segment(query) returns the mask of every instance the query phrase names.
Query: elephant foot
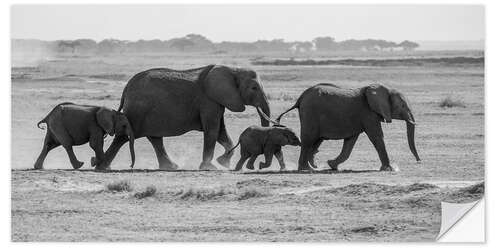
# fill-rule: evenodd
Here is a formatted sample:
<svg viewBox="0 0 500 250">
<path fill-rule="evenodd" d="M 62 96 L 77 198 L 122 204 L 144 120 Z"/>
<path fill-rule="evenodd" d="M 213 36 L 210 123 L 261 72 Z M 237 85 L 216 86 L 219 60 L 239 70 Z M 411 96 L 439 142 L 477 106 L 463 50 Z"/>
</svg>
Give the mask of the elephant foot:
<svg viewBox="0 0 500 250">
<path fill-rule="evenodd" d="M 224 155 L 219 156 L 216 160 L 219 164 L 226 168 L 229 168 L 230 166 L 230 162 L 232 155 L 222 154 Z"/>
<path fill-rule="evenodd" d="M 338 171 L 338 164 L 333 160 L 328 160 L 327 163 L 333 171 Z"/>
<path fill-rule="evenodd" d="M 309 162 L 310 167 L 315 168 L 313 169 L 317 169 L 317 166 L 315 162 L 314 161 L 310 161 L 312 162 Z"/>
<path fill-rule="evenodd" d="M 43 165 L 41 164 L 35 164 L 34 167 L 35 170 L 42 170 L 43 169 Z"/>
<path fill-rule="evenodd" d="M 96 159 L 92 160 L 92 158 L 96 158 L 94 157 L 92 157 L 91 160 L 91 165 L 93 160 L 94 163 L 96 164 L 92 166 L 95 166 L 95 170 L 100 171 L 105 171 L 110 170 L 110 165 L 105 163 L 106 162 L 100 161 L 102 162 L 97 162 Z"/>
<path fill-rule="evenodd" d="M 308 165 L 308 164 L 304 166 L 299 166 L 298 169 L 298 171 L 311 172 L 312 172 L 315 170 L 309 166 Z"/>
<path fill-rule="evenodd" d="M 160 164 L 159 165 L 159 169 L 162 170 L 175 170 L 179 169 L 179 167 L 176 163 L 172 162 L 164 162 Z"/>
<path fill-rule="evenodd" d="M 287 170 L 286 167 L 282 166 L 284 167 L 280 167 L 279 171 L 281 172 L 282 171 L 286 171 Z"/>
<path fill-rule="evenodd" d="M 199 167 L 200 170 L 218 170 L 216 166 L 209 162 L 208 163 L 204 163 L 202 162 Z"/>
<path fill-rule="evenodd" d="M 91 157 L 91 166 L 94 167 L 100 164 L 100 160 L 99 162 L 96 157 Z"/>
<path fill-rule="evenodd" d="M 271 166 L 269 165 L 266 166 L 266 164 L 262 162 L 260 162 L 259 165 L 259 169 L 263 169 L 268 168 Z"/>
<path fill-rule="evenodd" d="M 392 166 L 390 165 L 382 165 L 380 169 L 380 171 L 384 171 L 397 172 L 399 171 L 399 168 L 397 167 L 398 166 L 393 164 Z"/>
<path fill-rule="evenodd" d="M 76 164 L 72 164 L 72 165 L 74 169 L 78 169 L 82 167 L 84 164 L 84 162 L 77 162 Z"/>
</svg>

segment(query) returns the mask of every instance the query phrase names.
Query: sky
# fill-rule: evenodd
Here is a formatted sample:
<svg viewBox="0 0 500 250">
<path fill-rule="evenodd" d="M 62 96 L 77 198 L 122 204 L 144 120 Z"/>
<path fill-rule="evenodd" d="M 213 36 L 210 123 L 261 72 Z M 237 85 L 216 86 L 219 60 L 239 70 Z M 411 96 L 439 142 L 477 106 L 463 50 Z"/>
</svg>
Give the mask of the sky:
<svg viewBox="0 0 500 250">
<path fill-rule="evenodd" d="M 215 42 L 226 41 L 254 41 L 262 39 L 270 40 L 280 38 L 289 41 L 309 41 L 319 36 L 332 36 L 338 41 L 348 39 L 383 39 L 399 42 L 404 40 L 423 41 L 440 41 L 479 40 L 485 38 L 484 7 L 479 5 L 13 5 L 11 9 L 11 38 L 30 38 L 46 40 L 89 38 L 99 41 L 103 39 L 112 38 L 124 40 L 153 39 L 165 40 L 193 33 L 200 34 Z"/>
</svg>

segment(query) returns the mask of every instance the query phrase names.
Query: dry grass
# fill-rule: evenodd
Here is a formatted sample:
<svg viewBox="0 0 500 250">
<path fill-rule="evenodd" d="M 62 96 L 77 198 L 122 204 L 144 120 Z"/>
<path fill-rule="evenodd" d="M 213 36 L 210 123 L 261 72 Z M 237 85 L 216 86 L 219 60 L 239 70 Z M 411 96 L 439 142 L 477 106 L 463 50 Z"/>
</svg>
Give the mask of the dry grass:
<svg viewBox="0 0 500 250">
<path fill-rule="evenodd" d="M 118 180 L 120 181 L 115 181 L 106 185 L 106 189 L 107 191 L 116 192 L 129 192 L 133 191 L 133 187 L 130 181 L 128 180 Z"/>
<path fill-rule="evenodd" d="M 268 195 L 268 194 L 263 192 L 263 191 L 256 189 L 252 188 L 254 189 L 247 189 L 241 192 L 238 196 L 237 200 L 245 200 L 253 198 L 258 198 L 263 197 Z"/>
<path fill-rule="evenodd" d="M 206 201 L 215 200 L 219 199 L 224 196 L 233 193 L 229 190 L 223 187 L 219 187 L 217 188 L 190 188 L 186 190 L 179 191 L 178 193 L 178 197 L 183 200 L 193 200 Z"/>
<path fill-rule="evenodd" d="M 151 185 L 147 187 L 146 188 L 144 191 L 136 192 L 134 195 L 135 198 L 140 199 L 141 199 L 154 196 L 156 194 L 157 190 L 155 186 L 153 185 Z"/>
</svg>

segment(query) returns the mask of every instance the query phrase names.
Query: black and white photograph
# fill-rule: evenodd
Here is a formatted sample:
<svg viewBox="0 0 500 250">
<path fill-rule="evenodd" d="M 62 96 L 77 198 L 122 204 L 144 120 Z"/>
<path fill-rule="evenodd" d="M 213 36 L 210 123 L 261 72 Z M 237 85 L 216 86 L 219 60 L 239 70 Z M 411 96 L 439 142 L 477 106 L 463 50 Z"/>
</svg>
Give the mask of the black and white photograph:
<svg viewBox="0 0 500 250">
<path fill-rule="evenodd" d="M 484 197 L 485 183 L 485 6 L 470 4 L 110 4 L 101 5 L 14 4 L 10 10 L 10 51 L 10 241 L 15 242 L 435 242 L 455 224 L 448 208 L 461 205 L 471 208 Z"/>
</svg>

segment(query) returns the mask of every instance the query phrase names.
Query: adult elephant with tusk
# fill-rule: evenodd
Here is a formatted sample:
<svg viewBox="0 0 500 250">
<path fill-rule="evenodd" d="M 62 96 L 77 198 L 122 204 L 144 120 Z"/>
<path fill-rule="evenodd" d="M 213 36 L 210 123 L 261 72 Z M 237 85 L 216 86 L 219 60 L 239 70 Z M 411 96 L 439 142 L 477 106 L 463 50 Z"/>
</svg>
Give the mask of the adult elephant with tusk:
<svg viewBox="0 0 500 250">
<path fill-rule="evenodd" d="M 301 126 L 301 137 L 302 145 L 298 165 L 300 170 L 311 170 L 309 166 L 316 168 L 314 157 L 323 139 L 344 140 L 343 147 L 338 157 L 326 163 L 334 170 L 338 170 L 338 165 L 347 160 L 360 133 L 365 132 L 377 151 L 382 165 L 380 170 L 391 171 L 397 170 L 390 163 L 386 150 L 381 125 L 381 120 L 390 123 L 393 119 L 406 120 L 408 142 L 410 149 L 417 161 L 420 161 L 415 145 L 414 135 L 415 131 L 415 119 L 405 97 L 399 92 L 382 85 L 375 84 L 355 89 L 345 89 L 332 84 L 322 83 L 309 88 L 302 93 L 295 105 L 280 115 L 277 119 L 278 124 L 284 114 L 298 107 Z"/>
<path fill-rule="evenodd" d="M 139 73 L 132 77 L 123 90 L 119 110 L 123 110 L 132 126 L 136 138 L 147 137 L 154 149 L 157 157 L 160 169 L 173 170 L 179 168 L 169 157 L 163 145 L 163 137 L 177 136 L 193 130 L 203 131 L 204 141 L 202 161 L 199 168 L 203 170 L 211 170 L 216 169 L 212 162 L 216 141 L 225 148 L 226 153 L 234 146 L 226 130 L 224 119 L 224 112 L 226 108 L 234 112 L 243 112 L 246 104 L 257 108 L 262 126 L 269 126 L 270 109 L 264 90 L 255 71 L 248 69 L 236 68 L 219 65 L 209 65 L 209 66 L 181 71 L 165 68 L 150 69 Z M 123 136 L 116 136 L 105 154 L 104 160 L 96 167 L 100 169 L 107 169 L 120 148 L 128 139 Z M 227 153 L 216 159 L 221 165 L 228 167 L 233 153 Z"/>
</svg>

